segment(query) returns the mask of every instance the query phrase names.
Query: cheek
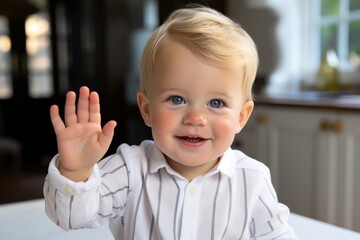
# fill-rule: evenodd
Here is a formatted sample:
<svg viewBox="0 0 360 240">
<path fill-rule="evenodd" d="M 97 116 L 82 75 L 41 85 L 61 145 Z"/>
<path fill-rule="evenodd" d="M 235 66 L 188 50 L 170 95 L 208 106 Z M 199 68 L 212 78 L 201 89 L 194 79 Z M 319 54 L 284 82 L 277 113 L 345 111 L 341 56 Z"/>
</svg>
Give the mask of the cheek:
<svg viewBox="0 0 360 240">
<path fill-rule="evenodd" d="M 165 131 L 170 128 L 175 124 L 177 123 L 176 117 L 175 115 L 168 111 L 163 111 L 158 107 L 159 108 L 154 107 L 156 108 L 152 109 L 152 113 L 151 117 L 152 127 L 153 132 L 161 132 Z"/>
<path fill-rule="evenodd" d="M 231 137 L 231 138 L 237 133 L 239 128 L 238 125 L 238 121 L 237 121 L 233 118 L 223 118 L 219 117 L 216 121 L 213 121 L 212 127 L 213 125 L 213 130 L 216 134 L 217 136 L 221 138 L 226 137 Z"/>
</svg>

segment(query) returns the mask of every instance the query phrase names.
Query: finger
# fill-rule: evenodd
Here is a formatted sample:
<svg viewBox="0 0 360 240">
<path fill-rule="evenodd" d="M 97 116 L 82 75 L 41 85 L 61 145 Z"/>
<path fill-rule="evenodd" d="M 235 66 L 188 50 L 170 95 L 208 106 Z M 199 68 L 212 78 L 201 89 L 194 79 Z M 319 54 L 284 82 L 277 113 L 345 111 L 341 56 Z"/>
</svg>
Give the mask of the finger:
<svg viewBox="0 0 360 240">
<path fill-rule="evenodd" d="M 112 139 L 114 135 L 114 130 L 117 124 L 115 121 L 108 121 L 104 126 L 102 132 L 99 136 L 99 139 L 100 145 L 108 147 L 110 146 Z"/>
<path fill-rule="evenodd" d="M 79 123 L 86 122 L 90 121 L 89 120 L 89 94 L 90 92 L 88 87 L 84 86 L 80 88 L 79 92 L 80 92 L 78 100 L 77 113 L 77 119 Z"/>
<path fill-rule="evenodd" d="M 70 126 L 76 124 L 78 120 L 77 117 L 76 112 L 76 108 L 75 104 L 76 100 L 76 93 L 72 91 L 71 91 L 66 94 L 65 108 L 64 111 L 64 117 L 66 126 Z"/>
<path fill-rule="evenodd" d="M 65 130 L 65 125 L 61 118 L 59 114 L 59 109 L 57 105 L 52 105 L 50 108 L 50 116 L 53 127 L 56 134 L 57 134 L 63 130 L 64 128 Z"/>
<path fill-rule="evenodd" d="M 90 94 L 90 98 L 89 115 L 89 120 L 90 122 L 100 124 L 101 122 L 100 105 L 99 99 L 99 95 L 95 92 L 91 92 Z"/>
</svg>

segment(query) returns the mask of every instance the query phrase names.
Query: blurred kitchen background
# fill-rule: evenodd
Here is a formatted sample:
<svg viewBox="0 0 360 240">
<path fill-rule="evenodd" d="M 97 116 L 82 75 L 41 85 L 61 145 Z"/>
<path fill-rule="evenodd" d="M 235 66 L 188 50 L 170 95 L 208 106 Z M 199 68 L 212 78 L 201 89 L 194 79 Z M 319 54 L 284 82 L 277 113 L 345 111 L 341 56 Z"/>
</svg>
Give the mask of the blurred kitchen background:
<svg viewBox="0 0 360 240">
<path fill-rule="evenodd" d="M 38 198 L 42 198 L 42 186 L 49 161 L 57 153 L 55 136 L 49 119 L 49 107 L 53 104 L 59 104 L 62 111 L 66 92 L 86 85 L 100 93 L 103 123 L 114 118 L 118 123 L 114 139 L 108 153 L 113 153 L 118 145 L 124 142 L 135 144 L 146 138 L 151 138 L 149 130 L 143 123 L 137 109 L 135 95 L 138 85 L 139 61 L 143 47 L 152 31 L 161 24 L 171 11 L 188 3 L 201 3 L 217 9 L 240 23 L 253 38 L 259 50 L 260 65 L 254 87 L 255 110 L 248 124 L 236 138 L 233 147 L 240 149 L 269 166 L 280 201 L 286 203 L 293 212 L 355 230 L 360 231 L 360 144 L 360 0 L 214 0 L 210 1 L 160 0 L 0 0 L 0 204 Z"/>
</svg>

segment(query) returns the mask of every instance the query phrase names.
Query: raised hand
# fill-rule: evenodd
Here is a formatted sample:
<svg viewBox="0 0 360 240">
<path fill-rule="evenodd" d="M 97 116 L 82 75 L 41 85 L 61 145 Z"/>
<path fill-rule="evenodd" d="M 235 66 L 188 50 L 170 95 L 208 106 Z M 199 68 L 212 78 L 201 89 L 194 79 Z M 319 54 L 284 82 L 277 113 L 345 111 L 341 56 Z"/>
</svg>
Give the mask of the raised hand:
<svg viewBox="0 0 360 240">
<path fill-rule="evenodd" d="M 70 179 L 77 182 L 82 181 L 86 181 L 91 174 L 93 167 L 105 154 L 111 143 L 116 125 L 116 121 L 109 121 L 101 128 L 101 119 L 99 97 L 96 92 L 91 92 L 87 86 L 80 87 L 78 100 L 76 105 L 76 93 L 72 91 L 68 92 L 66 96 L 66 100 L 64 112 L 64 122 L 59 115 L 59 109 L 57 105 L 51 106 L 50 111 L 51 121 L 57 138 L 57 142 L 60 159 L 59 168 L 61 174 Z"/>
</svg>

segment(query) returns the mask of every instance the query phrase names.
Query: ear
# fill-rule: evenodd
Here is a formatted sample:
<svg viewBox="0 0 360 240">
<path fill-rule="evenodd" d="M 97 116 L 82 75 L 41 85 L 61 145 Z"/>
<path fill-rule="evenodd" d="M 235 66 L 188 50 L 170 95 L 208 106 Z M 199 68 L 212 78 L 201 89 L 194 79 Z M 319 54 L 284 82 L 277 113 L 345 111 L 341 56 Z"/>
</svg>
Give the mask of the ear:
<svg viewBox="0 0 360 240">
<path fill-rule="evenodd" d="M 253 110 L 254 106 L 254 102 L 250 100 L 248 101 L 246 101 L 243 105 L 240 113 L 237 132 L 238 134 L 246 124 Z"/>
<path fill-rule="evenodd" d="M 149 103 L 148 98 L 145 91 L 143 90 L 139 90 L 137 93 L 137 101 L 140 112 L 144 121 L 147 126 L 151 127 L 151 120 L 149 108 Z"/>
</svg>

